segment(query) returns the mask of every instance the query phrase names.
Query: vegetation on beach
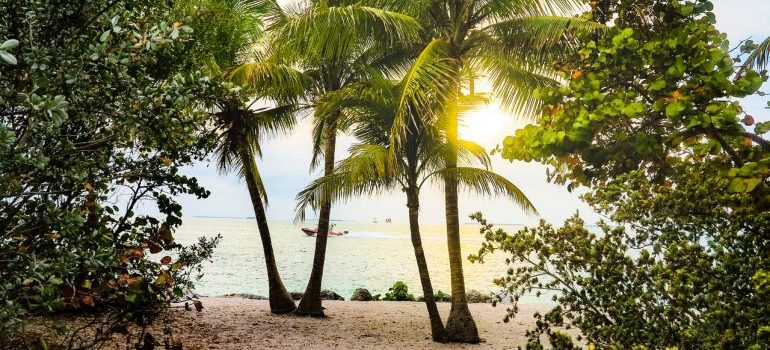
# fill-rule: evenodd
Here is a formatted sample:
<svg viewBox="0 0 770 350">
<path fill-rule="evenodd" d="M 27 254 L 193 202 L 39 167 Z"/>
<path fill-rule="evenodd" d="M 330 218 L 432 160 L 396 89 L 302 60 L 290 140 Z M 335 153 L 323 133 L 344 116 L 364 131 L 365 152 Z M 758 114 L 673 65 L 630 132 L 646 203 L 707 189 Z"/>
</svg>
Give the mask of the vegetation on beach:
<svg viewBox="0 0 770 350">
<path fill-rule="evenodd" d="M 710 1 L 682 2 L 632 1 L 598 1 L 589 16 L 612 24 L 607 38 L 582 37 L 578 55 L 559 65 L 567 85 L 537 91 L 545 103 L 544 114 L 537 123 L 524 128 L 506 140 L 501 153 L 505 158 L 543 162 L 552 166 L 551 180 L 571 187 L 586 186 L 585 201 L 612 222 L 599 224 L 600 232 L 590 232 L 579 217 L 572 217 L 560 229 L 546 223 L 511 234 L 492 228 L 480 214 L 474 215 L 488 241 L 474 259 L 482 260 L 489 253 L 500 250 L 509 256 L 512 268 L 496 282 L 509 293 L 514 303 L 509 309 L 511 317 L 517 314 L 516 300 L 528 293 L 546 296 L 558 304 L 550 312 L 537 315 L 539 325 L 529 333 L 532 348 L 538 348 L 541 335 L 551 333 L 552 327 L 572 326 L 580 330 L 586 342 L 600 348 L 759 349 L 770 347 L 767 279 L 770 190 L 770 143 L 761 136 L 769 131 L 766 123 L 758 123 L 742 109 L 737 99 L 757 93 L 767 78 L 767 71 L 755 72 L 757 60 L 731 57 L 731 53 L 759 57 L 752 52 L 763 49 L 748 41 L 732 50 L 724 35 L 716 30 Z"/>
<path fill-rule="evenodd" d="M 399 111 L 398 103 L 407 93 L 409 80 L 404 80 L 395 84 L 381 77 L 370 81 L 371 85 L 359 92 L 349 92 L 351 101 L 343 111 L 355 110 L 355 124 L 351 130 L 360 142 L 352 146 L 349 157 L 339 162 L 332 175 L 319 178 L 298 194 L 298 210 L 301 216 L 307 206 L 316 207 L 318 201 L 348 199 L 355 196 L 369 195 L 400 188 L 404 192 L 409 215 L 410 232 L 425 300 L 431 322 L 434 341 L 447 342 L 448 337 L 437 308 L 421 238 L 419 223 L 420 193 L 425 186 L 449 178 L 471 191 L 486 195 L 496 194 L 508 197 L 527 211 L 534 212 L 533 206 L 522 192 L 511 182 L 491 171 L 491 161 L 483 147 L 470 141 L 461 141 L 459 145 L 459 168 L 445 169 L 446 152 L 450 147 L 444 140 L 440 129 L 421 121 L 419 115 L 413 115 L 405 130 L 401 130 L 395 123 Z M 467 111 L 477 107 L 479 100 L 468 98 L 462 108 Z M 441 125 L 444 119 L 439 111 L 431 111 Z M 392 133 L 404 133 L 399 143 L 393 141 Z"/>
<path fill-rule="evenodd" d="M 218 134 L 215 152 L 217 166 L 221 173 L 236 172 L 246 183 L 256 220 L 265 259 L 269 290 L 269 299 L 271 311 L 276 314 L 284 314 L 296 310 L 295 302 L 283 284 L 278 270 L 266 213 L 269 198 L 255 160 L 262 155 L 261 142 L 269 137 L 286 134 L 294 127 L 296 119 L 294 115 L 296 107 L 292 105 L 305 88 L 303 79 L 291 79 L 298 76 L 297 72 L 287 72 L 279 67 L 269 67 L 272 76 L 280 76 L 286 81 L 278 87 L 284 92 L 267 97 L 267 91 L 274 89 L 277 84 L 269 79 L 261 79 L 258 85 L 252 89 L 233 88 L 228 95 L 216 98 L 210 111 L 213 116 Z M 209 64 L 209 74 L 219 81 L 227 81 L 226 73 L 236 66 L 241 53 L 256 45 L 261 36 L 260 7 L 249 1 L 205 0 L 187 5 L 194 16 L 191 25 L 200 28 L 194 35 L 205 49 L 200 54 Z M 271 98 L 277 107 L 253 108 L 248 99 Z M 219 43 L 223 37 L 228 39 L 226 46 Z"/>
<path fill-rule="evenodd" d="M 768 79 L 770 39 L 733 45 L 714 26 L 713 4 L 706 0 L 313 0 L 286 7 L 273 0 L 196 0 L 192 1 L 94 0 L 76 2 L 0 0 L 0 321 L 0 346 L 78 348 L 96 347 L 114 334 L 125 334 L 127 347 L 152 350 L 161 334 L 149 334 L 146 327 L 172 302 L 190 299 L 203 262 L 212 258 L 218 237 L 185 247 L 174 241 L 174 232 L 183 222 L 179 194 L 205 199 L 210 193 L 180 169 L 212 160 L 221 171 L 240 174 L 253 207 L 265 258 L 271 312 L 324 317 L 322 300 L 343 298 L 322 288 L 330 216 L 333 202 L 395 190 L 404 191 L 417 269 L 434 341 L 479 343 L 479 334 L 467 304 L 488 297 L 465 289 L 459 230 L 458 192 L 462 187 L 486 196 L 499 195 L 530 214 L 537 212 L 521 188 L 492 171 L 489 151 L 460 137 L 457 128 L 465 116 L 492 102 L 532 123 L 517 131 L 492 152 L 512 161 L 536 161 L 549 166 L 548 179 L 571 190 L 584 189 L 583 200 L 609 220 L 592 233 L 577 214 L 558 228 L 546 222 L 512 233 L 497 230 L 479 214 L 473 215 L 487 241 L 471 260 L 480 261 L 496 251 L 507 255 L 511 268 L 496 282 L 511 301 L 509 317 L 516 317 L 521 296 L 547 296 L 556 306 L 537 317 L 526 348 L 541 349 L 546 338 L 554 349 L 578 348 L 561 327 L 579 329 L 581 342 L 597 348 L 761 349 L 770 347 L 770 250 L 768 232 L 770 225 L 770 124 L 743 111 L 740 98 L 765 95 L 760 89 Z M 312 269 L 305 293 L 288 293 L 281 280 L 266 213 L 269 195 L 257 165 L 266 138 L 291 132 L 298 119 L 308 115 L 313 122 L 313 169 L 323 166 L 323 174 L 297 195 L 297 218 L 303 219 L 307 208 L 320 211 Z M 431 183 L 443 190 L 452 296 L 433 290 L 419 226 L 420 192 Z M 17 332 L 30 316 L 83 312 L 95 316 L 90 331 L 61 328 L 65 341 L 55 345 Z M 415 301 L 406 284 L 399 280 L 386 293 L 383 300 Z M 347 158 L 334 159 L 341 132 L 356 138 Z M 162 336 L 167 348 L 181 348 L 170 323 Z M 446 324 L 441 320 L 436 302 L 448 300 L 453 304 Z M 363 288 L 353 295 L 360 300 L 379 300 Z"/>
<path fill-rule="evenodd" d="M 419 26 L 415 19 L 398 13 L 368 6 L 358 1 L 316 1 L 304 3 L 288 12 L 275 1 L 262 1 L 262 7 L 266 12 L 268 31 L 262 52 L 257 55 L 257 61 L 244 63 L 231 73 L 234 81 L 259 88 L 262 81 L 258 78 L 266 74 L 266 66 L 279 64 L 290 69 L 297 67 L 310 83 L 303 93 L 302 106 L 313 110 L 313 159 L 310 165 L 311 170 L 320 165 L 323 158 L 323 175 L 331 175 L 334 169 L 337 135 L 349 125 L 349 116 L 342 113 L 342 108 L 349 100 L 348 94 L 364 82 L 372 71 L 386 68 L 396 60 L 403 59 L 389 51 L 394 43 L 413 40 L 416 36 Z M 312 316 L 323 316 L 321 290 L 332 203 L 328 199 L 318 203 L 319 213 L 318 231 L 311 274 L 304 295 L 297 308 L 296 314 Z M 287 80 L 281 80 L 273 91 L 282 92 L 281 84 Z"/>
<path fill-rule="evenodd" d="M 403 281 L 397 281 L 390 289 L 389 287 L 389 292 L 385 294 L 383 300 L 388 301 L 415 301 L 414 295 L 408 293 L 408 287 Z"/>
<path fill-rule="evenodd" d="M 174 241 L 173 232 L 181 223 L 181 208 L 174 199 L 179 193 L 204 198 L 209 194 L 194 178 L 180 175 L 180 168 L 207 157 L 213 141 L 205 112 L 198 108 L 226 89 L 198 71 L 187 69 L 198 64 L 187 60 L 183 53 L 191 43 L 190 28 L 183 24 L 186 20 L 166 3 L 101 1 L 58 3 L 47 1 L 4 1 L 0 7 L 0 37 L 14 39 L 3 46 L 0 76 L 0 267 L 0 339 L 7 340 L 27 316 L 70 311 L 99 311 L 105 316 L 104 333 L 117 332 L 127 322 L 148 323 L 161 305 L 187 296 L 202 259 L 209 259 L 217 240 L 203 240 L 193 247 L 182 247 Z M 83 339 L 72 329 L 66 347 L 98 345 L 100 338 Z M 158 215 L 138 215 L 135 208 L 139 202 L 156 210 Z M 16 344 L 22 348 L 36 340 L 22 339 Z"/>
</svg>

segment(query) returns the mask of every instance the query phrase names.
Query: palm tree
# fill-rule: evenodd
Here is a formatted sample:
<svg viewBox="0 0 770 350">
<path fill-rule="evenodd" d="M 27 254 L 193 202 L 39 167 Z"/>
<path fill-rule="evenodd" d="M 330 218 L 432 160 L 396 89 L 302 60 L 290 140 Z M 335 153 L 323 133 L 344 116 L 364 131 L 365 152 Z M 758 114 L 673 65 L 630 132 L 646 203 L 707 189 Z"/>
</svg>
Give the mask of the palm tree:
<svg viewBox="0 0 770 350">
<path fill-rule="evenodd" d="M 358 121 L 352 130 L 360 142 L 352 147 L 350 156 L 337 164 L 334 174 L 325 176 L 313 182 L 298 195 L 298 212 L 302 215 L 306 207 L 325 200 L 349 199 L 355 196 L 369 195 L 399 188 L 406 194 L 411 236 L 425 301 L 431 323 L 432 339 L 437 342 L 447 342 L 449 338 L 438 311 L 424 251 L 422 245 L 419 224 L 419 197 L 421 189 L 433 180 L 450 178 L 482 194 L 500 194 L 508 196 L 530 213 L 535 211 L 528 199 L 516 186 L 502 177 L 490 171 L 490 159 L 482 147 L 472 142 L 460 141 L 458 150 L 462 167 L 451 169 L 445 167 L 445 152 L 450 148 L 441 139 L 439 130 L 422 122 L 419 118 L 411 118 L 405 129 L 405 134 L 398 144 L 391 143 L 390 133 L 396 113 L 397 99 L 406 86 L 406 81 L 396 86 L 389 86 L 387 81 L 380 78 L 374 92 L 364 90 L 359 105 L 349 105 L 358 115 Z M 484 169 L 471 167 L 472 163 L 480 163 Z"/>
<path fill-rule="evenodd" d="M 236 171 L 246 182 L 255 214 L 266 263 L 269 288 L 269 301 L 272 312 L 278 314 L 288 313 L 296 309 L 296 305 L 284 286 L 278 271 L 265 211 L 268 197 L 254 159 L 261 155 L 260 140 L 268 136 L 286 132 L 294 126 L 293 114 L 295 107 L 291 105 L 253 110 L 243 102 L 247 96 L 264 96 L 277 90 L 282 94 L 273 94 L 277 102 L 287 103 L 303 91 L 306 83 L 301 75 L 289 68 L 279 65 L 263 65 L 261 73 L 254 77 L 253 88 L 244 90 L 231 89 L 227 99 L 215 101 L 214 123 L 219 133 L 216 155 L 218 167 L 222 173 Z M 205 68 L 210 74 L 223 80 L 228 78 L 226 72 L 238 63 L 240 57 L 252 47 L 261 36 L 260 25 L 261 4 L 253 0 L 199 0 L 191 2 L 180 2 L 181 9 L 188 11 L 195 27 L 196 42 L 205 42 L 190 51 L 190 55 L 201 55 L 210 62 Z"/>
<path fill-rule="evenodd" d="M 279 274 L 273 249 L 265 209 L 268 202 L 265 188 L 255 161 L 255 157 L 261 157 L 260 140 L 271 134 L 285 133 L 293 127 L 295 120 L 293 113 L 292 106 L 284 106 L 253 111 L 236 100 L 219 104 L 220 111 L 216 113 L 218 126 L 221 131 L 217 151 L 217 164 L 221 172 L 226 173 L 236 169 L 241 177 L 246 182 L 256 218 L 264 253 L 267 271 L 269 287 L 269 300 L 271 312 L 277 314 L 282 314 L 294 311 L 296 307 L 293 300 L 283 284 Z"/>
<path fill-rule="evenodd" d="M 398 70 L 401 58 L 396 50 L 387 50 L 396 43 L 415 39 L 420 25 L 412 18 L 399 13 L 366 6 L 355 0 L 314 0 L 303 2 L 286 10 L 274 0 L 260 0 L 261 5 L 267 10 L 268 30 L 264 48 L 267 61 L 278 62 L 297 67 L 314 83 L 306 90 L 305 99 L 314 110 L 314 154 L 311 168 L 318 166 L 322 156 L 324 175 L 331 175 L 334 169 L 337 132 L 349 125 L 342 110 L 347 95 L 369 76 L 373 69 Z M 320 295 L 322 282 L 332 201 L 322 201 L 320 205 L 318 230 L 311 274 L 303 297 L 296 312 L 301 315 L 324 316 Z M 263 61 L 243 64 L 234 73 L 234 77 L 245 82 L 251 81 L 254 74 L 259 72 Z"/>
<path fill-rule="evenodd" d="M 459 104 L 461 100 L 475 96 L 475 79 L 485 77 L 497 102 L 521 117 L 532 116 L 540 103 L 533 96 L 533 89 L 557 83 L 551 69 L 553 62 L 571 51 L 576 40 L 566 34 L 573 31 L 602 29 L 602 25 L 580 18 L 569 18 L 559 16 L 581 5 L 580 0 L 418 0 L 414 1 L 378 0 L 378 6 L 404 13 L 419 19 L 426 31 L 422 38 L 429 38 L 421 55 L 425 60 L 416 59 L 407 79 L 415 82 L 414 97 L 402 99 L 401 110 L 412 108 L 422 109 L 429 97 L 417 97 L 420 90 L 427 91 L 444 106 L 443 130 L 448 146 L 445 162 L 447 172 L 456 171 L 459 146 L 458 119 L 461 113 Z M 452 306 L 446 327 L 452 341 L 474 343 L 479 342 L 478 330 L 466 303 L 459 232 L 458 197 L 458 178 L 446 176 L 444 180 L 446 221 L 452 288 Z M 403 112 L 398 115 L 393 127 L 404 129 L 411 114 Z M 420 112 L 420 118 L 435 121 L 433 114 Z M 402 133 L 394 132 L 390 134 L 396 143 Z"/>
</svg>

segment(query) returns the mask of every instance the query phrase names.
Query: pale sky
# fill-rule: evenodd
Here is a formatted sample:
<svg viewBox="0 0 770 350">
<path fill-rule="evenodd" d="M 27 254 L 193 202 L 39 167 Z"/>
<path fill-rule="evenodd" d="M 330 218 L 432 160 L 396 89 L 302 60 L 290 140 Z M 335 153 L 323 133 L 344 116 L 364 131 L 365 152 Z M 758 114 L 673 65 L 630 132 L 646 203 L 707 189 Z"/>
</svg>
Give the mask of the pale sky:
<svg viewBox="0 0 770 350">
<path fill-rule="evenodd" d="M 291 220 L 294 216 L 295 195 L 319 174 L 309 172 L 311 152 L 310 122 L 306 120 L 302 122 L 291 135 L 263 143 L 264 156 L 259 165 L 269 196 L 268 217 L 272 220 Z M 494 155 L 494 170 L 507 178 L 521 188 L 534 204 L 543 219 L 558 224 L 579 210 L 588 223 L 594 223 L 599 217 L 573 193 L 569 193 L 564 187 L 547 183 L 544 166 L 535 163 L 509 162 Z M 191 197 L 180 197 L 185 217 L 198 216 L 226 216 L 241 217 L 254 216 L 245 184 L 235 176 L 220 176 L 213 165 L 200 164 L 184 170 L 186 174 L 196 176 L 203 185 L 213 193 L 209 199 L 199 201 Z M 731 42 L 737 43 L 741 39 L 752 37 L 758 42 L 770 35 L 770 0 L 714 0 L 715 10 L 718 21 L 717 28 L 729 35 Z M 336 203 L 332 210 L 332 219 L 344 220 L 369 221 L 374 217 L 381 221 L 389 215 L 396 222 L 408 222 L 404 195 L 399 192 L 376 197 L 358 199 L 348 202 Z M 463 129 L 463 137 L 479 143 L 491 149 L 523 124 L 516 122 L 515 116 L 508 115 L 494 106 L 490 106 L 467 119 L 469 127 Z M 538 217 L 526 217 L 510 201 L 499 198 L 481 198 L 464 194 L 460 198 L 461 222 L 471 222 L 466 216 L 475 211 L 482 211 L 492 223 L 532 224 L 537 222 Z M 427 189 L 422 192 L 421 220 L 425 223 L 440 223 L 444 222 L 443 195 L 438 189 Z M 770 110 L 764 109 L 766 99 L 752 98 L 744 102 L 744 107 L 760 121 L 770 120 Z M 354 140 L 344 135 L 338 144 L 337 159 L 345 158 L 348 147 Z M 765 85 L 765 91 L 770 90 L 770 86 Z M 307 217 L 316 217 L 312 212 Z"/>
</svg>

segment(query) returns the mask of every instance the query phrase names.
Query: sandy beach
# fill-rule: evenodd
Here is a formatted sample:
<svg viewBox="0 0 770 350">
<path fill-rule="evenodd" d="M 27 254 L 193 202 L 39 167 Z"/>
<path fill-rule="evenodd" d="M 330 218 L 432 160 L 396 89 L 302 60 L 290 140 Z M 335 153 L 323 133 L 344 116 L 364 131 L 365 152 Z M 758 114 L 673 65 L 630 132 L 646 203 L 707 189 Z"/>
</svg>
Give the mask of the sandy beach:
<svg viewBox="0 0 770 350">
<path fill-rule="evenodd" d="M 234 297 L 205 297 L 200 299 L 204 308 L 200 311 L 188 310 L 177 304 L 167 310 L 147 329 L 160 343 L 165 321 L 171 321 L 174 340 L 180 341 L 184 350 L 307 349 L 515 349 L 526 345 L 525 331 L 534 328 L 533 312 L 546 312 L 548 307 L 544 305 L 520 305 L 521 313 L 508 323 L 502 322 L 506 313 L 505 304 L 494 307 L 490 304 L 475 303 L 469 305 L 482 339 L 481 344 L 439 344 L 431 341 L 428 317 L 424 303 L 419 302 L 357 301 L 324 301 L 327 318 L 300 317 L 292 315 L 274 315 L 270 313 L 268 301 Z M 42 325 L 66 325 L 70 330 L 83 325 L 91 318 L 87 316 L 60 315 L 34 318 L 27 329 L 31 338 L 35 334 L 45 334 L 48 345 L 63 344 L 64 339 L 51 333 L 51 329 Z M 126 337 L 116 334 L 99 349 L 126 350 Z M 438 304 L 442 319 L 446 320 L 451 303 L 443 302 Z M 86 332 L 81 339 L 89 340 L 91 332 Z M 13 346 L 7 348 L 0 345 L 0 349 L 17 349 Z M 134 337 L 138 334 L 138 329 L 133 328 Z M 163 345 L 159 344 L 154 348 L 162 349 Z M 572 337 L 576 336 L 575 331 L 571 330 Z"/>
<path fill-rule="evenodd" d="M 525 344 L 524 332 L 534 324 L 531 315 L 538 308 L 530 306 L 523 307 L 522 317 L 505 324 L 502 320 L 506 312 L 504 306 L 494 307 L 490 304 L 470 304 L 471 309 L 484 342 L 478 345 L 458 344 L 438 344 L 431 341 L 427 314 L 423 303 L 413 302 L 370 302 L 324 301 L 328 318 L 321 319 L 286 315 L 280 316 L 270 315 L 268 301 L 237 298 L 203 298 L 204 308 L 202 312 L 174 309 L 170 311 L 176 321 L 177 329 L 175 337 L 183 342 L 185 349 L 195 350 L 200 349 L 510 349 Z M 439 303 L 443 318 L 448 315 L 450 303 Z"/>
</svg>

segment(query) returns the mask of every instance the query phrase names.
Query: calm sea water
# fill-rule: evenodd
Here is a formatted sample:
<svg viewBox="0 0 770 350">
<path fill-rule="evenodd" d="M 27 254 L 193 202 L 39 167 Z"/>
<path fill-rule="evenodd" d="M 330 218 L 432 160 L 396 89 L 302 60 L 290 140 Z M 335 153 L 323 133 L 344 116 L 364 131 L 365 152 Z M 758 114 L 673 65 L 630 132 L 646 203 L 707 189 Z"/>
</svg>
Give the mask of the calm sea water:
<svg viewBox="0 0 770 350">
<path fill-rule="evenodd" d="M 345 237 L 329 237 L 323 283 L 323 288 L 333 290 L 348 299 L 357 287 L 367 288 L 374 294 L 384 294 L 393 283 L 400 280 L 404 281 L 415 296 L 422 295 L 414 254 L 407 224 L 336 222 L 335 230 L 351 232 Z M 216 249 L 214 260 L 204 266 L 205 277 L 197 283 L 197 292 L 202 295 L 214 296 L 232 293 L 243 293 L 267 295 L 267 284 L 263 254 L 255 221 L 251 219 L 187 218 L 176 234 L 177 241 L 184 244 L 194 243 L 199 236 L 214 236 L 221 233 L 224 239 Z M 289 291 L 304 291 L 311 269 L 315 240 L 300 231 L 300 227 L 290 222 L 270 221 L 271 234 L 282 279 Z M 450 281 L 445 229 L 444 225 L 420 225 L 434 290 L 450 291 Z M 507 268 L 502 254 L 496 254 L 486 259 L 484 264 L 464 262 L 466 286 L 468 290 L 475 289 L 485 292 L 497 291 L 491 280 L 505 274 Z M 463 258 L 478 251 L 483 240 L 477 225 L 461 225 L 462 248 Z M 512 226 L 501 226 L 510 232 L 517 228 Z"/>
</svg>

